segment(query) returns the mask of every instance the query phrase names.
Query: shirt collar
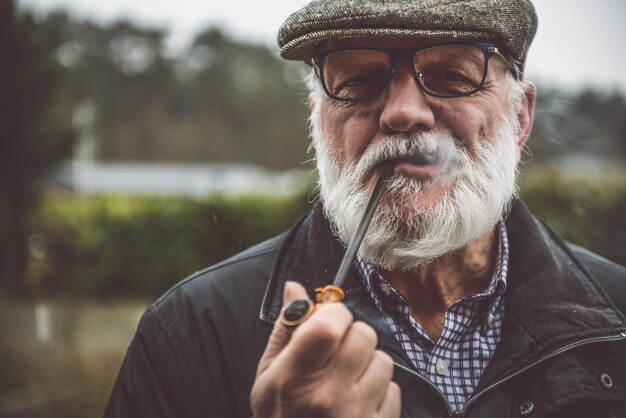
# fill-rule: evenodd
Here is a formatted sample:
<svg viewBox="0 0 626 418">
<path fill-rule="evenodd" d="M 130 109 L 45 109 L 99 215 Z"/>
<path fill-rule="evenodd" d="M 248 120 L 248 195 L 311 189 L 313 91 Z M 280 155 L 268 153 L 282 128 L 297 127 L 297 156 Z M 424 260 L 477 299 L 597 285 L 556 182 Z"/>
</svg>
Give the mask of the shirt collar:
<svg viewBox="0 0 626 418">
<path fill-rule="evenodd" d="M 508 237 L 506 227 L 504 222 L 499 222 L 497 226 L 498 246 L 495 268 L 489 283 L 484 292 L 466 297 L 476 299 L 487 309 L 484 311 L 489 312 L 494 308 L 497 301 L 506 289 L 509 258 L 509 248 Z M 399 297 L 399 295 L 387 281 L 382 276 L 375 265 L 367 262 L 357 256 L 355 263 L 356 269 L 365 287 L 377 308 L 383 312 L 383 299 L 394 297 Z"/>
</svg>

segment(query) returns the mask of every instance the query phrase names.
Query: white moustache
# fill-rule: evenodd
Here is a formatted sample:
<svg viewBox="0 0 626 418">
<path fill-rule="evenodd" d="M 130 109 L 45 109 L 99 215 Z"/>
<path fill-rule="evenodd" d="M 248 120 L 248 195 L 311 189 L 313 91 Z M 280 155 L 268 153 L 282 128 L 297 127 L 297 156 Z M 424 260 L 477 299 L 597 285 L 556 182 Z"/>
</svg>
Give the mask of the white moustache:
<svg viewBox="0 0 626 418">
<path fill-rule="evenodd" d="M 391 160 L 406 160 L 436 165 L 438 166 L 438 180 L 448 182 L 462 173 L 462 168 L 470 158 L 467 152 L 459 147 L 451 135 L 431 132 L 416 132 L 409 136 L 403 135 L 388 136 L 383 140 L 368 147 L 363 154 L 354 168 L 348 167 L 343 168 L 353 171 L 355 176 L 363 181 L 370 177 L 381 163 Z"/>
</svg>

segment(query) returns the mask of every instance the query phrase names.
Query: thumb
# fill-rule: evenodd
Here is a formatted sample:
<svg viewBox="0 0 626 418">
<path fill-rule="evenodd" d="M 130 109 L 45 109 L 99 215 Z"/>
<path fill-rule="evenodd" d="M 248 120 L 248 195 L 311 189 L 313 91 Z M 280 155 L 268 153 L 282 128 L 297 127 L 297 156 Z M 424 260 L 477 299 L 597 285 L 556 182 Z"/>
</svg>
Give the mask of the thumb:
<svg viewBox="0 0 626 418">
<path fill-rule="evenodd" d="M 289 342 L 291 335 L 291 330 L 278 319 L 275 324 L 264 353 L 259 363 L 257 372 L 257 376 L 264 372 L 271 364 L 274 359 L 284 348 Z M 283 295 L 283 308 L 293 301 L 300 299 L 309 298 L 305 288 L 297 282 L 287 281 L 285 284 Z"/>
<path fill-rule="evenodd" d="M 286 281 L 283 294 L 283 307 L 294 301 L 299 299 L 303 299 L 308 298 L 308 294 L 306 290 L 300 283 L 293 281 Z"/>
</svg>

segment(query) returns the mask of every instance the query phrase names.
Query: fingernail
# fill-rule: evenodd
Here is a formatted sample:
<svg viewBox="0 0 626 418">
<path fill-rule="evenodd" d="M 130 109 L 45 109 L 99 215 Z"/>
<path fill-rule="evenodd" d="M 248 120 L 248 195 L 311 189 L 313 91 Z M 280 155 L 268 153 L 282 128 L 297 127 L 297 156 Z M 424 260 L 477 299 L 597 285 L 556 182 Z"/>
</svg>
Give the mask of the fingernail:
<svg viewBox="0 0 626 418">
<path fill-rule="evenodd" d="M 283 301 L 288 300 L 289 296 L 292 294 L 293 290 L 292 290 L 294 283 L 293 281 L 286 281 L 285 283 L 283 295 Z"/>
</svg>

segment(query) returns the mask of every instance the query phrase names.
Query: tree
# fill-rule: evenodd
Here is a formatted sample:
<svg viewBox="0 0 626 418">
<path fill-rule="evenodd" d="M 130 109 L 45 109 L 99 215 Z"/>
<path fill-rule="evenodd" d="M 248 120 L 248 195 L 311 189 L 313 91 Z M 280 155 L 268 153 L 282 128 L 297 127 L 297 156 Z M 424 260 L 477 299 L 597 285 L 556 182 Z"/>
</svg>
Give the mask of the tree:
<svg viewBox="0 0 626 418">
<path fill-rule="evenodd" d="M 62 156 L 69 153 L 72 137 L 68 123 L 66 128 L 56 114 L 54 104 L 61 73 L 55 59 L 55 38 L 45 31 L 27 14 L 18 14 L 13 0 L 0 1 L 0 56 L 2 60 L 0 67 L 0 281 L 5 289 L 19 290 L 20 285 L 19 278 L 26 259 L 26 238 L 23 226 L 25 219 L 35 202 L 40 181 Z"/>
</svg>

